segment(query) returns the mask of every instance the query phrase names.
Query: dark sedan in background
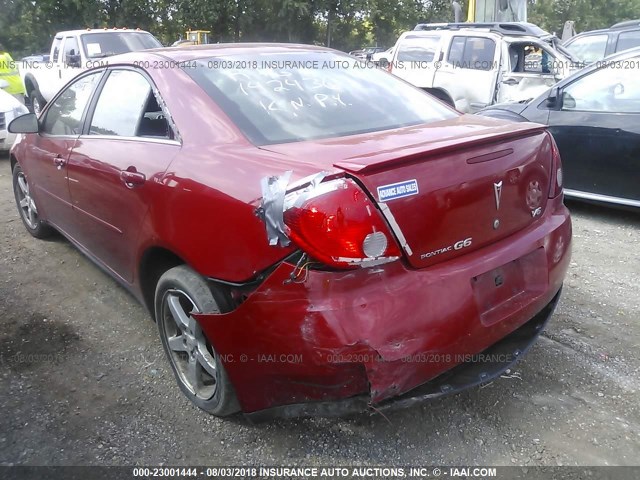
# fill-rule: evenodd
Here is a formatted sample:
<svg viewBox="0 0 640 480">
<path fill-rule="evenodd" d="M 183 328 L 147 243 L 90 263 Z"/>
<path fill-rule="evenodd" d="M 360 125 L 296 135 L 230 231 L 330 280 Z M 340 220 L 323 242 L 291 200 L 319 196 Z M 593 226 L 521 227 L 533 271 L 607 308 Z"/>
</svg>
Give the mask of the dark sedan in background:
<svg viewBox="0 0 640 480">
<path fill-rule="evenodd" d="M 529 121 L 548 125 L 557 143 L 563 163 L 565 196 L 581 199 L 639 208 L 640 202 L 640 48 L 635 48 L 595 63 L 562 81 L 540 96 L 527 102 L 495 105 L 481 111 L 480 115 L 517 121 Z"/>
</svg>

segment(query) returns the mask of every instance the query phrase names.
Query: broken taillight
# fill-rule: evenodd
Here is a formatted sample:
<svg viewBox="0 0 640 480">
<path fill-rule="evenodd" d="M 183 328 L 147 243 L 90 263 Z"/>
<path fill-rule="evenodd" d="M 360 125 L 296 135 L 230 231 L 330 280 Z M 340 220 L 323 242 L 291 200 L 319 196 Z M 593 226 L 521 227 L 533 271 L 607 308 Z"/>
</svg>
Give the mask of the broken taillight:
<svg viewBox="0 0 640 480">
<path fill-rule="evenodd" d="M 556 143 L 552 135 L 548 133 L 551 143 L 551 154 L 552 160 L 551 183 L 549 193 L 549 198 L 555 198 L 563 191 L 563 178 L 561 157 Z"/>
<path fill-rule="evenodd" d="M 287 233 L 291 240 L 312 258 L 330 267 L 341 268 L 367 267 L 396 260 L 400 257 L 401 252 L 383 217 L 369 198 L 351 179 L 338 179 L 322 183 L 313 189 L 299 194 L 295 192 L 288 195 L 285 204 L 284 221 L 288 228 Z"/>
</svg>

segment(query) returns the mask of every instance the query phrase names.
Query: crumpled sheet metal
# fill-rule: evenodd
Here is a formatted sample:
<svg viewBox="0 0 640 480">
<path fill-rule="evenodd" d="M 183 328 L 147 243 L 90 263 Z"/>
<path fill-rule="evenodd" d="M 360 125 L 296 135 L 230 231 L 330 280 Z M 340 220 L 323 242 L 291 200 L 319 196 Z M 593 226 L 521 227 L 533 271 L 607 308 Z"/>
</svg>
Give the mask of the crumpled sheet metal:
<svg viewBox="0 0 640 480">
<path fill-rule="evenodd" d="M 262 194 L 261 213 L 265 222 L 268 241 L 270 246 L 274 246 L 279 243 L 283 246 L 288 246 L 290 241 L 285 231 L 284 216 L 284 202 L 289 180 L 292 174 L 291 169 L 280 176 L 274 176 L 264 177 L 261 182 Z"/>
<path fill-rule="evenodd" d="M 259 210 L 261 216 L 265 222 L 268 241 L 271 246 L 281 245 L 286 247 L 291 243 L 286 233 L 284 218 L 284 211 L 294 206 L 300 206 L 311 192 L 319 185 L 327 174 L 322 172 L 303 178 L 289 185 L 289 181 L 293 173 L 290 169 L 280 176 L 268 176 L 261 179 L 262 194 L 262 202 Z M 287 203 L 288 192 L 295 192 L 294 198 L 289 198 Z"/>
</svg>

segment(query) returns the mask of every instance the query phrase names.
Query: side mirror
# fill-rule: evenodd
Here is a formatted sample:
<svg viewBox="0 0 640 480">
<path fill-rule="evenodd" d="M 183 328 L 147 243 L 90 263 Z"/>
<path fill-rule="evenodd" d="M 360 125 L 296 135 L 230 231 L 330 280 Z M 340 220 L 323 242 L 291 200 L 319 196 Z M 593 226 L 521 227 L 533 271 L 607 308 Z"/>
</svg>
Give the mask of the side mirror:
<svg viewBox="0 0 640 480">
<path fill-rule="evenodd" d="M 38 119 L 36 115 L 32 113 L 28 113 L 18 117 L 9 123 L 8 128 L 9 133 L 21 133 L 25 134 L 30 133 L 39 133 L 39 126 Z"/>
<path fill-rule="evenodd" d="M 6 80 L 3 79 L 0 79 L 0 89 L 8 88 L 9 84 Z"/>
<path fill-rule="evenodd" d="M 385 57 L 382 57 L 378 59 L 378 64 L 379 66 L 384 68 L 385 67 L 389 64 L 389 60 Z"/>
<path fill-rule="evenodd" d="M 561 92 L 559 87 L 552 87 L 547 98 L 546 103 L 546 108 L 557 110 L 561 108 L 562 101 L 562 97 Z"/>
</svg>

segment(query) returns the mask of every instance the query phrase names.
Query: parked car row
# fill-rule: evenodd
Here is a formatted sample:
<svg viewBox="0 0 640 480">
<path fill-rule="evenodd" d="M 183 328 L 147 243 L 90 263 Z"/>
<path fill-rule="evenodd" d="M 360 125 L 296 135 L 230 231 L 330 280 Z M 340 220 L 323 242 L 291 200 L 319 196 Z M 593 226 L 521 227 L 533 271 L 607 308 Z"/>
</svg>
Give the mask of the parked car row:
<svg viewBox="0 0 640 480">
<path fill-rule="evenodd" d="M 349 54 L 357 58 L 364 60 L 371 61 L 373 56 L 374 55 L 379 53 L 385 50 L 383 47 L 373 46 L 371 47 L 367 47 L 362 49 L 349 52 Z"/>
</svg>

